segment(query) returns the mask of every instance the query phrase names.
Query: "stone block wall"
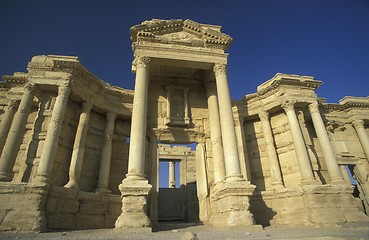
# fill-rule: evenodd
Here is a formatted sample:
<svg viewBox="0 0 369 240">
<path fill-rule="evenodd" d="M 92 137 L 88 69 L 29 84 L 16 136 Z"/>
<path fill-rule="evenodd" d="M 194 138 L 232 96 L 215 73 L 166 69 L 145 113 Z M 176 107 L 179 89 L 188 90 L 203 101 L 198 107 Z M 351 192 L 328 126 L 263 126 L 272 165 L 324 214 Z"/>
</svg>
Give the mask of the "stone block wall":
<svg viewBox="0 0 369 240">
<path fill-rule="evenodd" d="M 121 213 L 121 200 L 119 195 L 105 194 L 90 192 L 77 191 L 77 190 L 54 186 L 51 188 L 46 206 L 47 229 L 53 230 L 70 229 L 82 229 L 105 228 L 113 228 L 115 221 Z"/>
<path fill-rule="evenodd" d="M 24 183 L 7 183 L 1 182 L 0 185 L 0 231 L 19 231 L 23 230 L 34 231 L 43 231 L 47 229 L 45 211 L 45 204 L 47 199 L 48 187 L 46 186 L 29 185 Z"/>
<path fill-rule="evenodd" d="M 277 154 L 279 161 L 281 171 L 285 187 L 296 187 L 301 180 L 301 176 L 299 166 L 295 155 L 293 142 L 291 134 L 289 131 L 289 127 L 287 118 L 284 112 L 280 112 L 271 116 L 271 120 L 270 120 Z"/>
</svg>

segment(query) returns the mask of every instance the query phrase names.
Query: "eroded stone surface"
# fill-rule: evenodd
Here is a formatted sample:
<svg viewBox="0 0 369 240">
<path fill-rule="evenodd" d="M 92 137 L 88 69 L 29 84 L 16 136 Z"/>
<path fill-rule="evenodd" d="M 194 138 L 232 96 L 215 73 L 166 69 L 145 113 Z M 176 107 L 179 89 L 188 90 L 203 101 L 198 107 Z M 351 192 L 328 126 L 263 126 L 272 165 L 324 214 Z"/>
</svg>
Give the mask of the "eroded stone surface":
<svg viewBox="0 0 369 240">
<path fill-rule="evenodd" d="M 211 223 L 217 226 L 286 225 L 329 225 L 368 222 L 369 196 L 369 98 L 345 97 L 337 104 L 326 103 L 314 93 L 322 82 L 312 77 L 278 73 L 271 79 L 260 85 L 255 93 L 246 95 L 240 101 L 230 100 L 227 78 L 227 50 L 231 43 L 231 37 L 221 32 L 221 26 L 200 24 L 191 20 L 165 20 L 153 19 L 132 27 L 131 36 L 135 58 L 132 68 L 136 73 L 136 86 L 134 91 L 112 86 L 97 78 L 82 66 L 77 57 L 49 55 L 34 56 L 27 66 L 28 72 L 5 76 L 0 84 L 0 231 L 25 230 L 40 231 L 58 229 L 120 228 L 149 229 L 161 219 L 160 204 L 170 203 L 177 211 L 171 215 L 191 223 Z M 176 178 L 172 168 L 169 184 L 181 205 L 177 207 L 170 197 L 161 198 L 158 183 L 159 161 L 178 162 L 181 177 Z M 352 187 L 350 173 L 357 182 L 356 188 Z M 192 148 L 176 144 L 192 144 Z M 181 188 L 175 189 L 176 182 Z"/>
</svg>

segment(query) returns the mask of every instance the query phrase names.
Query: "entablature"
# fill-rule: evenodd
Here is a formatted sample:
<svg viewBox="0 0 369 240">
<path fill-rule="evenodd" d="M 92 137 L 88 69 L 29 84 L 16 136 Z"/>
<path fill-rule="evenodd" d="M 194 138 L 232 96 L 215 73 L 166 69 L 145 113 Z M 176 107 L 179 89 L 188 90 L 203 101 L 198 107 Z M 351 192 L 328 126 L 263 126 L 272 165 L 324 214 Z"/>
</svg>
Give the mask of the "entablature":
<svg viewBox="0 0 369 240">
<path fill-rule="evenodd" d="M 207 24 L 201 24 L 191 20 L 174 19 L 170 20 L 153 19 L 151 20 L 145 21 L 138 25 L 133 26 L 130 30 L 131 39 L 133 43 L 141 44 L 145 42 L 148 43 L 159 43 L 168 45 L 185 46 L 193 48 L 214 49 L 224 51 L 230 46 L 232 39 L 229 35 L 225 34 L 220 31 L 221 27 Z"/>
</svg>

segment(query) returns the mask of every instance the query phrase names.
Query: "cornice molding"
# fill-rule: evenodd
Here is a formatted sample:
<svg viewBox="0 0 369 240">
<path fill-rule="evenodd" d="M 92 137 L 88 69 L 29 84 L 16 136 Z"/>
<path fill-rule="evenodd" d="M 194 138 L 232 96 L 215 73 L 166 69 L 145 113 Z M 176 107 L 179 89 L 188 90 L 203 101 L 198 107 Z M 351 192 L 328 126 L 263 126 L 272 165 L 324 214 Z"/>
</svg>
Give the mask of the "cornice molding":
<svg viewBox="0 0 369 240">
<path fill-rule="evenodd" d="M 131 38 L 132 42 L 149 42 L 169 44 L 182 45 L 193 47 L 198 47 L 224 50 L 228 49 L 232 41 L 232 37 L 219 31 L 221 27 L 212 25 L 200 24 L 192 20 L 186 19 L 188 20 L 177 19 L 167 20 L 153 19 L 151 20 L 145 21 L 138 25 L 133 26 L 130 30 Z"/>
</svg>

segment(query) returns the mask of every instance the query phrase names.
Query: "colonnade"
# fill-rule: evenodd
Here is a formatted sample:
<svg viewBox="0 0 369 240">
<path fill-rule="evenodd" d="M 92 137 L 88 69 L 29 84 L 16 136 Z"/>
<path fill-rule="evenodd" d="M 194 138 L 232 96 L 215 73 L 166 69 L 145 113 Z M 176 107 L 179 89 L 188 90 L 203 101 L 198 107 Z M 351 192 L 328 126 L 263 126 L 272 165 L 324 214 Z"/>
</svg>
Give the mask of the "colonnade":
<svg viewBox="0 0 369 240">
<path fill-rule="evenodd" d="M 286 100 L 281 105 L 286 114 L 293 142 L 296 156 L 299 166 L 302 180 L 301 185 L 313 184 L 317 184 L 313 172 L 310 160 L 305 143 L 299 122 L 294 108 L 295 102 Z M 319 105 L 317 101 L 309 104 L 309 110 L 317 137 L 320 144 L 330 178 L 331 183 L 343 183 L 344 181 L 342 176 L 336 159 L 334 155 L 333 149 L 324 125 L 319 109 Z M 268 111 L 263 111 L 258 114 L 261 121 L 269 163 L 272 185 L 279 187 L 283 186 L 281 171 L 279 164 L 270 123 Z"/>
<path fill-rule="evenodd" d="M 228 181 L 242 180 L 242 176 L 239 161 L 232 109 L 231 101 L 226 73 L 226 65 L 222 64 L 215 64 L 213 70 L 215 75 L 217 93 L 213 85 L 207 88 L 209 109 L 211 138 L 215 154 L 213 154 L 214 158 L 215 171 L 214 176 L 216 183 L 225 179 Z M 145 152 L 145 144 L 147 113 L 147 98 L 149 75 L 149 70 L 150 58 L 146 57 L 138 57 L 135 59 L 136 71 L 135 96 L 134 98 L 131 131 L 131 139 L 127 179 L 145 179 L 144 166 L 145 160 L 144 156 Z M 222 112 L 221 116 L 218 112 Z"/>
<path fill-rule="evenodd" d="M 25 90 L 21 100 L 11 100 L 5 109 L 0 126 L 0 181 L 11 181 L 13 177 L 13 169 L 15 161 L 25 130 L 29 114 L 33 103 L 33 99 L 37 88 L 35 84 L 28 83 L 24 86 Z M 52 112 L 41 154 L 41 157 L 37 168 L 36 175 L 32 182 L 45 183 L 49 182 L 55 156 L 58 145 L 59 137 L 64 117 L 66 106 L 71 88 L 69 81 L 62 85 L 58 86 L 58 92 Z M 69 172 L 69 180 L 65 187 L 70 188 L 78 188 L 79 181 L 81 173 L 87 136 L 89 119 L 92 106 L 91 102 L 85 101 L 83 103 L 75 138 Z M 105 133 L 105 137 L 100 166 L 98 182 L 96 192 L 110 192 L 108 185 L 109 181 L 112 145 L 112 141 L 116 116 L 115 112 L 109 111 L 106 115 L 107 122 Z"/>
<path fill-rule="evenodd" d="M 34 84 L 27 83 L 24 88 L 25 90 L 20 102 L 18 109 L 15 113 L 11 124 L 11 120 L 2 121 L 1 127 L 2 133 L 9 129 L 4 146 L 1 153 L 0 160 L 0 181 L 11 181 L 13 176 L 13 171 L 12 171 L 15 161 L 16 156 L 21 143 L 22 137 L 24 133 L 29 113 L 30 113 L 35 93 L 35 88 Z M 10 119 L 13 114 L 14 108 L 14 104 L 13 107 L 8 108 L 8 113 L 4 117 L 7 115 Z M 5 138 L 4 132 L 2 137 Z"/>
</svg>

